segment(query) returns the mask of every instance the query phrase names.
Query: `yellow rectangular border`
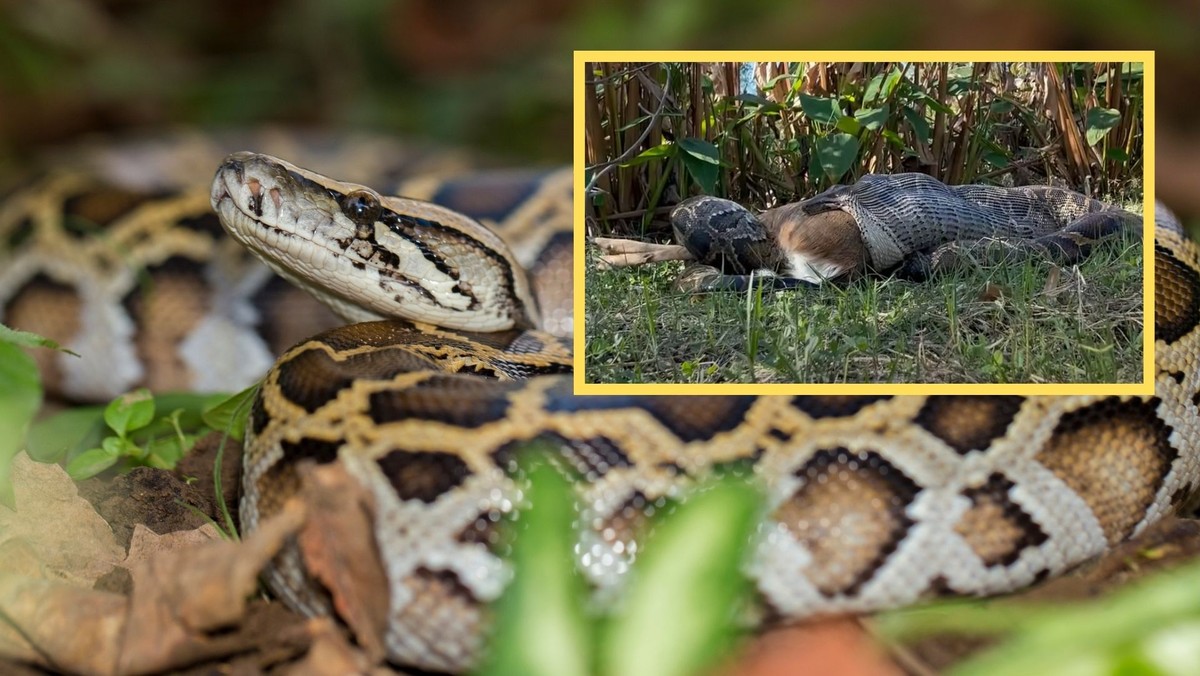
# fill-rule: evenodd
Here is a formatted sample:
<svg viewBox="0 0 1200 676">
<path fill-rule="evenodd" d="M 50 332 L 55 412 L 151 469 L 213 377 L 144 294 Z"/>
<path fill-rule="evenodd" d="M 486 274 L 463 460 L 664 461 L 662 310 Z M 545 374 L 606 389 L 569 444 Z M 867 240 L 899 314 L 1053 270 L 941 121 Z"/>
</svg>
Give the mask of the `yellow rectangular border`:
<svg viewBox="0 0 1200 676">
<path fill-rule="evenodd" d="M 1154 391 L 1154 262 L 1153 249 L 1155 194 L 1155 53 L 1148 50 L 1115 51 L 729 51 L 667 51 L 575 50 L 573 64 L 574 110 L 574 314 L 576 321 L 574 336 L 574 393 L 581 395 L 735 395 L 758 394 L 922 394 L 1061 395 L 1152 395 Z M 710 384 L 658 384 L 586 383 L 585 284 L 585 215 L 584 173 L 585 151 L 584 88 L 586 63 L 605 61 L 636 62 L 852 61 L 981 61 L 1050 62 L 1083 61 L 1142 62 L 1144 70 L 1144 131 L 1145 140 L 1143 184 L 1143 307 L 1143 379 L 1142 383 L 1008 384 L 947 384 L 943 383 L 865 384 L 764 384 L 742 383 Z"/>
</svg>

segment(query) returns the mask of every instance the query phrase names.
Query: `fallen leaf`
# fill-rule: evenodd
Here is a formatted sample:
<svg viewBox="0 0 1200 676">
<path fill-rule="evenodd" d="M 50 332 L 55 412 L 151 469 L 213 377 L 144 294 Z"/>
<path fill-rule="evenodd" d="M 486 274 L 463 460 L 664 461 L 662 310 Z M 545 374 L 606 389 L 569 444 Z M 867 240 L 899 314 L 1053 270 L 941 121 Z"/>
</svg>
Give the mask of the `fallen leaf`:
<svg viewBox="0 0 1200 676">
<path fill-rule="evenodd" d="M 13 458 L 13 485 L 18 508 L 16 512 L 0 506 L 0 551 L 11 551 L 13 541 L 23 541 L 42 569 L 38 576 L 62 581 L 81 587 L 91 587 L 97 579 L 108 573 L 125 555 L 124 549 L 116 542 L 112 530 L 87 501 L 79 496 L 75 484 L 60 466 L 35 462 L 22 452 Z"/>
<path fill-rule="evenodd" d="M 371 661 L 364 654 L 349 643 L 343 632 L 336 627 L 330 618 L 315 618 L 309 621 L 312 644 L 305 657 L 289 669 L 290 676 L 320 676 L 326 674 L 352 674 L 367 673 Z"/>
<path fill-rule="evenodd" d="M 131 569 L 162 553 L 198 546 L 214 540 L 221 540 L 220 534 L 214 526 L 207 524 L 195 529 L 174 532 L 160 535 L 142 524 L 135 524 L 128 553 L 123 564 Z"/>
<path fill-rule="evenodd" d="M 0 614 L 6 626 L 21 638 L 20 644 L 0 640 L 0 649 L 5 657 L 17 659 L 46 668 L 72 673 L 93 674 L 112 674 L 117 662 L 121 635 L 124 629 L 127 600 L 120 595 L 81 588 L 53 580 L 37 579 L 19 575 L 0 574 Z"/>
<path fill-rule="evenodd" d="M 306 568 L 330 593 L 336 613 L 347 624 L 372 663 L 382 662 L 386 652 L 384 645 L 390 607 L 389 596 L 379 590 L 388 590 L 388 582 L 374 538 L 373 521 L 374 506 L 371 494 L 338 463 L 319 466 L 309 463 L 299 467 L 302 485 L 301 494 L 310 515 L 298 539 Z"/>
<path fill-rule="evenodd" d="M 167 670 L 226 655 L 246 638 L 226 637 L 219 641 L 207 637 L 208 632 L 233 626 L 245 613 L 247 600 L 257 587 L 259 573 L 289 538 L 299 530 L 305 519 L 305 510 L 298 501 L 289 501 L 279 513 L 261 523 L 259 529 L 240 543 L 229 541 L 212 541 L 203 546 L 179 550 L 164 550 L 132 567 L 133 592 L 130 598 L 127 628 L 123 635 L 118 666 L 120 673 Z"/>
</svg>

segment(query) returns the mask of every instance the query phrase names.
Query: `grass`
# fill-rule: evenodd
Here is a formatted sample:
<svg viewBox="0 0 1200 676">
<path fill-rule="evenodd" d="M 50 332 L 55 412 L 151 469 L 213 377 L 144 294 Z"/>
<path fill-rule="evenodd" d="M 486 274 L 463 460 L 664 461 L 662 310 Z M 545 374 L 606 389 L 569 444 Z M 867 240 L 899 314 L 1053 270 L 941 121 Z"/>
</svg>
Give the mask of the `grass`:
<svg viewBox="0 0 1200 676">
<path fill-rule="evenodd" d="M 921 285 L 889 278 L 867 278 L 848 284 L 801 290 L 689 295 L 673 290 L 672 282 L 683 266 L 677 263 L 598 271 L 591 254 L 586 266 L 585 317 L 585 378 L 590 383 L 717 383 L 740 382 L 851 383 L 1141 383 L 1143 362 L 1142 243 L 1138 232 L 1101 244 L 1076 268 L 1059 268 L 1045 259 L 1028 257 L 1005 264 L 961 270 Z"/>
</svg>

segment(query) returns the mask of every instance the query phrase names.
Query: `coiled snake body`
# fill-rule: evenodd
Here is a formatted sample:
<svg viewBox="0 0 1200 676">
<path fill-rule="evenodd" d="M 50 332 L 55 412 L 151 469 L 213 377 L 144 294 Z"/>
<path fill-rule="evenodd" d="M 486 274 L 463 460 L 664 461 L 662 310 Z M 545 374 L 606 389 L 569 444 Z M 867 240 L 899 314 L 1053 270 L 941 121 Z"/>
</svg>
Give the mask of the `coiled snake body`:
<svg viewBox="0 0 1200 676">
<path fill-rule="evenodd" d="M 468 312 L 442 325 L 477 328 L 472 312 L 486 311 L 493 334 L 469 334 L 412 324 L 409 306 L 393 310 L 410 322 L 370 322 L 322 334 L 286 353 L 267 377 L 253 416 L 243 517 L 248 525 L 277 508 L 299 460 L 341 461 L 371 492 L 376 504 L 375 538 L 387 563 L 391 616 L 387 641 L 393 660 L 435 669 L 465 669 L 478 654 L 487 603 L 500 593 L 508 576 L 495 552 L 494 524 L 517 504 L 511 450 L 526 440 L 547 440 L 578 475 L 583 504 L 580 563 L 588 579 L 600 589 L 617 584 L 637 553 L 638 526 L 646 510 L 716 467 L 740 466 L 763 483 L 771 515 L 750 571 L 771 614 L 788 617 L 895 606 L 938 594 L 987 594 L 1011 590 L 1062 571 L 1124 539 L 1190 499 L 1197 474 L 1196 370 L 1192 367 L 1197 301 L 1195 250 L 1173 223 L 1163 223 L 1158 233 L 1158 389 L 1155 397 L 576 397 L 564 375 L 571 356 L 537 331 L 519 282 L 492 268 L 504 252 L 475 252 L 456 262 L 411 243 L 427 215 L 408 202 L 388 201 L 359 186 L 336 183 L 271 158 L 241 154 L 228 159 L 214 183 L 213 202 L 227 228 L 254 248 L 297 237 L 291 274 L 320 295 L 335 294 L 319 275 L 305 276 L 295 270 L 369 267 L 391 253 L 418 257 L 387 269 L 434 269 L 438 272 L 406 283 L 422 285 L 442 311 L 456 304 Z M 273 585 L 299 607 L 326 611 L 326 603 L 293 550 L 273 572 Z M 482 290 L 468 269 L 479 264 L 483 277 L 510 285 L 512 296 L 493 310 L 477 295 L 461 299 L 461 289 Z M 382 315 L 397 296 L 371 273 L 365 286 L 382 290 L 369 313 Z M 453 219 L 433 227 L 450 227 L 454 238 L 484 238 L 470 223 Z"/>
<path fill-rule="evenodd" d="M 617 586 L 638 552 L 639 527 L 648 512 L 716 468 L 732 469 L 760 482 L 767 497 L 767 517 L 749 570 L 767 615 L 785 619 L 892 607 L 943 594 L 990 594 L 1009 591 L 1066 570 L 1192 502 L 1200 472 L 1200 377 L 1196 326 L 1200 319 L 1200 259 L 1176 222 L 1160 209 L 1155 245 L 1156 392 L 1151 396 L 580 397 L 571 395 L 571 353 L 541 318 L 537 288 L 502 241 L 468 218 L 418 202 L 390 198 L 260 155 L 238 154 L 223 163 L 208 195 L 226 229 L 278 270 L 355 320 L 375 319 L 320 333 L 286 351 L 267 375 L 251 415 L 242 506 L 243 528 L 252 529 L 295 490 L 298 462 L 341 463 L 374 497 L 374 536 L 385 565 L 389 613 L 386 643 L 391 660 L 428 669 L 462 671 L 477 660 L 488 618 L 486 604 L 501 593 L 510 574 L 498 553 L 496 524 L 519 504 L 512 452 L 530 440 L 544 440 L 577 478 L 582 505 L 579 563 L 587 579 L 601 590 Z M 307 573 L 300 550 L 292 546 L 268 572 L 272 587 L 294 606 L 309 612 L 330 612 L 329 598 Z M 568 209 L 569 190 L 552 199 Z"/>
</svg>

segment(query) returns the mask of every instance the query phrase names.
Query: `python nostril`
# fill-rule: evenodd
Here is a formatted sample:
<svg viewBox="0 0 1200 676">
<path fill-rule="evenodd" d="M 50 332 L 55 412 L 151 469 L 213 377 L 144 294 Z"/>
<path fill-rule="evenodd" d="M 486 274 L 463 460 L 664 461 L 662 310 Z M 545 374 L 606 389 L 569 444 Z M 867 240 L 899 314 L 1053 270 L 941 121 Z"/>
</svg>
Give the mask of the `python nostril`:
<svg viewBox="0 0 1200 676">
<path fill-rule="evenodd" d="M 231 171 L 234 175 L 238 183 L 243 183 L 246 179 L 245 167 L 247 162 L 253 161 L 260 156 L 255 153 L 247 151 L 238 151 L 227 156 L 222 164 L 222 171 Z"/>
<path fill-rule="evenodd" d="M 233 172 L 238 183 L 242 183 L 244 181 L 245 173 L 244 161 L 231 157 L 226 160 L 223 167 L 224 170 Z"/>
</svg>

